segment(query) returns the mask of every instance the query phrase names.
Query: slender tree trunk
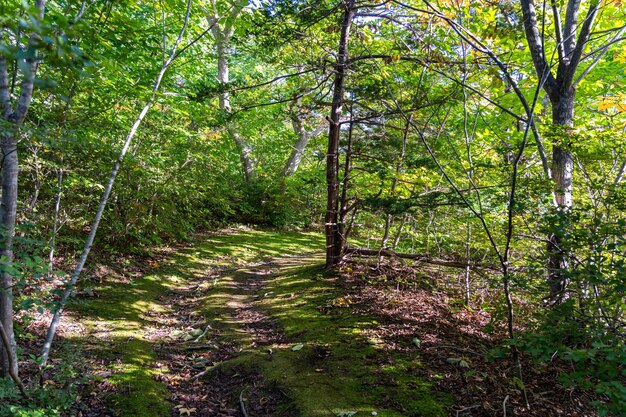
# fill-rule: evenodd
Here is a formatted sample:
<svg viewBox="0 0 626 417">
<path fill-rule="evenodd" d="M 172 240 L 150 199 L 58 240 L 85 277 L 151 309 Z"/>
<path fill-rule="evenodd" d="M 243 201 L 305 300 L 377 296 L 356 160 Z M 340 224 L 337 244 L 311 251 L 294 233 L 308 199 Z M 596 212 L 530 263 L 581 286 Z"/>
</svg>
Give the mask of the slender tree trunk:
<svg viewBox="0 0 626 417">
<path fill-rule="evenodd" d="M 393 224 L 393 216 L 390 214 L 386 214 L 385 218 L 385 222 L 383 236 L 381 240 L 381 247 L 380 245 L 381 250 L 387 248 L 389 237 L 390 230 Z"/>
<path fill-rule="evenodd" d="M 33 147 L 32 152 L 34 160 L 34 169 L 35 171 L 33 177 L 33 194 L 27 210 L 25 210 L 27 218 L 35 211 L 39 197 L 41 187 L 40 174 L 40 166 L 38 156 L 38 149 Z"/>
<path fill-rule="evenodd" d="M 13 259 L 13 240 L 15 228 L 17 201 L 19 164 L 17 150 L 18 136 L 31 104 L 33 94 L 35 77 L 39 59 L 36 53 L 24 59 L 17 67 L 21 67 L 22 75 L 19 97 L 13 110 L 12 95 L 15 79 L 9 86 L 8 69 L 8 59 L 4 56 L 0 56 L 0 114 L 3 127 L 0 139 L 0 146 L 2 154 L 2 177 L 0 181 L 2 186 L 2 195 L 0 199 L 0 231 L 3 235 L 0 244 L 0 253 L 6 266 L 11 266 Z M 0 277 L 0 318 L 10 347 L 7 351 L 6 344 L 0 345 L 0 377 L 5 377 L 11 375 L 15 378 L 18 374 L 18 367 L 13 322 L 13 278 L 8 272 L 1 272 Z M 38 12 L 39 19 L 43 20 L 45 9 L 46 0 L 35 0 L 34 5 Z M 39 35 L 34 31 L 30 36 L 28 43 L 28 48 L 36 51 Z M 4 31 L 0 29 L 0 46 L 5 46 Z"/>
<path fill-rule="evenodd" d="M 294 144 L 291 152 L 287 160 L 283 173 L 284 177 L 292 176 L 297 170 L 303 157 L 304 151 L 310 140 L 320 134 L 321 132 L 327 128 L 324 126 L 320 126 L 311 131 L 307 131 L 302 121 L 294 109 L 291 116 L 292 126 L 297 136 L 296 142 Z"/>
<path fill-rule="evenodd" d="M 255 173 L 255 167 L 254 162 L 251 156 L 251 149 L 247 142 L 230 126 L 227 130 L 233 139 L 239 151 L 240 159 L 243 167 L 245 180 L 248 182 L 254 179 Z M 218 41 L 218 81 L 224 86 L 229 83 L 229 61 L 228 41 L 220 37 Z M 228 113 L 231 111 L 229 92 L 222 92 L 219 97 L 219 101 L 220 109 Z"/>
<path fill-rule="evenodd" d="M 348 0 L 344 3 L 345 9 L 342 21 L 341 32 L 335 74 L 333 97 L 329 122 L 329 135 L 327 155 L 326 177 L 327 187 L 327 206 L 325 220 L 326 252 L 326 269 L 331 269 L 338 265 L 341 259 L 342 245 L 343 238 L 340 234 L 339 215 L 339 154 L 340 132 L 340 121 L 344 99 L 344 85 L 346 73 L 346 65 L 348 54 L 348 42 L 352 22 L 355 13 L 354 0 Z"/>
<path fill-rule="evenodd" d="M 566 217 L 572 209 L 573 199 L 573 176 L 574 160 L 567 141 L 568 130 L 573 127 L 575 94 L 572 92 L 561 94 L 552 100 L 553 116 L 553 124 L 563 129 L 560 143 L 553 143 L 552 164 L 552 175 L 556 191 L 555 195 L 558 209 Z M 549 256 L 548 261 L 548 270 L 550 298 L 557 302 L 566 298 L 566 292 L 569 282 L 565 274 L 568 267 L 568 259 L 567 250 L 563 246 L 565 242 L 561 233 L 554 232 L 548 238 L 547 248 Z"/>
<path fill-rule="evenodd" d="M 210 1 L 214 12 L 207 17 L 212 27 L 211 31 L 215 39 L 217 50 L 218 72 L 217 77 L 220 84 L 224 87 L 228 85 L 229 79 L 230 40 L 233 34 L 235 21 L 243 9 L 243 4 L 235 4 L 231 9 L 231 14 L 228 18 L 226 23 L 221 25 L 214 0 Z M 251 182 L 255 180 L 256 176 L 255 163 L 252 157 L 252 150 L 248 142 L 230 126 L 227 130 L 237 147 L 242 165 L 246 182 Z M 227 113 L 231 112 L 230 97 L 228 91 L 220 93 L 219 100 L 220 109 Z"/>
<path fill-rule="evenodd" d="M 409 115 L 406 122 L 405 127 L 403 131 L 403 139 L 401 151 L 396 165 L 390 193 L 391 197 L 395 197 L 398 183 L 398 177 L 402 169 L 402 166 L 405 155 L 409 131 L 411 126 L 410 123 L 413 115 Z M 387 244 L 389 239 L 390 230 L 393 224 L 393 217 L 391 214 L 387 214 L 385 220 L 385 225 L 383 237 L 381 241 L 381 250 L 387 248 Z"/>
<path fill-rule="evenodd" d="M 470 307 L 471 297 L 471 245 L 471 225 L 468 219 L 466 227 L 466 267 L 464 276 L 465 292 L 465 301 L 467 306 Z"/>
<path fill-rule="evenodd" d="M 403 230 L 406 223 L 408 217 L 408 213 L 405 213 L 402 218 L 401 222 L 398 228 L 397 232 L 393 241 L 392 248 L 395 252 L 402 236 Z"/>
<path fill-rule="evenodd" d="M 13 254 L 12 245 L 15 228 L 18 186 L 18 168 L 17 140 L 10 134 L 1 138 L 2 158 L 2 176 L 1 180 L 2 194 L 0 201 L 0 222 L 1 232 L 3 236 L 1 254 L 5 266 L 10 266 L 13 260 Z M 0 321 L 4 328 L 11 349 L 7 350 L 4 344 L 0 345 L 0 376 L 5 377 L 12 373 L 17 374 L 18 370 L 16 354 L 16 347 L 13 324 L 13 278 L 11 274 L 3 271 L 0 275 Z"/>
<path fill-rule="evenodd" d="M 352 151 L 353 141 L 354 123 L 352 123 L 352 106 L 350 109 L 350 120 L 348 136 L 348 140 L 345 159 L 344 163 L 343 176 L 341 183 L 341 189 L 342 187 L 339 214 L 339 218 L 337 232 L 337 252 L 340 259 L 348 239 L 349 231 L 351 230 L 352 224 L 347 226 L 347 217 L 350 211 L 356 209 L 357 206 L 349 207 L 348 192 L 350 181 L 350 175 L 352 167 Z"/>
<path fill-rule="evenodd" d="M 60 165 L 57 175 L 57 195 L 55 205 L 55 209 L 53 219 L 52 235 L 50 241 L 50 249 L 48 258 L 49 266 L 49 274 L 51 274 L 53 269 L 54 257 L 56 243 L 56 239 L 57 233 L 59 229 L 59 219 L 60 207 L 62 195 L 63 171 L 63 158 L 61 158 Z"/>
</svg>

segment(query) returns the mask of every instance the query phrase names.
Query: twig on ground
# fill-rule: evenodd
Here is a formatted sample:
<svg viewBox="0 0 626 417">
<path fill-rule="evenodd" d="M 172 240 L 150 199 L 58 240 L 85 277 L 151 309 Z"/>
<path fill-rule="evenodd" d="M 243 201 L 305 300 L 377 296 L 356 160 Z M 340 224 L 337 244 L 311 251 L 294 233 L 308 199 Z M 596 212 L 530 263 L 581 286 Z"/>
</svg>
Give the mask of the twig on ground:
<svg viewBox="0 0 626 417">
<path fill-rule="evenodd" d="M 480 405 L 474 405 L 472 406 L 466 407 L 459 410 L 455 410 L 456 416 L 454 417 L 462 417 L 461 414 L 472 409 L 480 407 Z"/>
<path fill-rule="evenodd" d="M 242 413 L 244 417 L 249 417 L 249 416 L 246 410 L 245 405 L 243 398 L 243 394 L 245 390 L 245 389 L 241 391 L 239 398 L 239 402 L 241 410 Z"/>
<path fill-rule="evenodd" d="M 186 380 L 189 381 L 194 380 L 206 375 L 219 368 L 224 362 L 218 362 L 218 363 L 193 376 L 190 377 Z"/>
<path fill-rule="evenodd" d="M 212 344 L 203 344 L 205 345 L 189 346 L 185 347 L 185 350 L 193 351 L 198 350 L 203 350 L 210 349 L 216 347 Z"/>
<path fill-rule="evenodd" d="M 507 411 L 506 404 L 509 398 L 509 396 L 507 395 L 504 400 L 503 403 L 503 417 L 506 417 L 507 415 Z"/>
<path fill-rule="evenodd" d="M 210 323 L 205 329 L 202 334 L 197 337 L 194 341 L 194 343 L 196 343 L 203 339 L 211 328 Z"/>
</svg>

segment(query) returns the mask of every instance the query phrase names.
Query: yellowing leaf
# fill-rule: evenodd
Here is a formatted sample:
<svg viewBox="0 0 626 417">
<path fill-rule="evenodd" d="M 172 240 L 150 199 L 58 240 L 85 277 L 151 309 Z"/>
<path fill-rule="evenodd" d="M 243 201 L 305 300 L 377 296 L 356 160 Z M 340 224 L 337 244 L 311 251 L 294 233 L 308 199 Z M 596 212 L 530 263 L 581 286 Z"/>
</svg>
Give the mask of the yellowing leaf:
<svg viewBox="0 0 626 417">
<path fill-rule="evenodd" d="M 598 104 L 598 110 L 602 111 L 610 108 L 614 105 L 613 101 L 609 99 L 605 99 Z"/>
</svg>

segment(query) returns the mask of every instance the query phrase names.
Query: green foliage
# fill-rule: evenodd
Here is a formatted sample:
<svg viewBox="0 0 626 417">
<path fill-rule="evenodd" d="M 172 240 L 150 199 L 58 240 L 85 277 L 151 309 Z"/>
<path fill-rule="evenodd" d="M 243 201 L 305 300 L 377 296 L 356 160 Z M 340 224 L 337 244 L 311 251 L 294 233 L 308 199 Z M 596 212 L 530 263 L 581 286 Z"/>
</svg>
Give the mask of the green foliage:
<svg viewBox="0 0 626 417">
<path fill-rule="evenodd" d="M 563 381 L 605 395 L 607 410 L 623 406 L 623 377 L 611 373 L 623 369 L 623 346 L 618 340 L 625 318 L 626 254 L 626 188 L 621 173 L 626 152 L 623 139 L 626 103 L 623 81 L 626 56 L 615 44 L 576 88 L 575 127 L 558 127 L 549 122 L 550 98 L 540 93 L 534 115 L 548 160 L 555 144 L 574 153 L 574 211 L 568 212 L 552 208 L 553 183 L 543 172 L 538 143 L 531 137 L 517 165 L 515 200 L 511 206 L 513 163 L 523 141 L 527 115 L 507 78 L 493 60 L 458 37 L 445 21 L 415 10 L 413 1 L 362 8 L 367 17 L 355 19 L 349 44 L 350 60 L 341 118 L 340 180 L 353 235 L 372 247 L 380 246 L 384 234 L 393 238 L 394 249 L 487 265 L 496 270 L 505 245 L 514 299 L 525 306 L 520 319 L 534 317 L 538 338 L 528 336 L 526 348 L 543 361 L 553 349 L 578 369 Z M 225 16 L 220 24 L 234 28 L 229 48 L 230 82 L 217 82 L 216 40 L 206 24 L 206 8 L 193 2 L 187 31 L 178 55 L 122 164 L 96 240 L 96 252 L 117 257 L 124 253 L 145 251 L 155 245 L 191 239 L 195 231 L 237 224 L 292 228 L 320 226 L 324 219 L 326 143 L 322 133 L 312 138 L 294 175 L 284 175 L 284 166 L 298 136 L 293 117 L 310 133 L 325 125 L 336 67 L 334 58 L 343 8 L 336 2 L 287 1 L 250 2 L 238 17 Z M 84 240 L 122 142 L 141 108 L 152 95 L 152 84 L 182 22 L 184 5 L 181 0 L 86 3 L 50 0 L 43 20 L 31 3 L 12 0 L 0 4 L 0 57 L 7 59 L 8 96 L 16 100 L 26 60 L 36 58 L 39 62 L 32 104 L 20 135 L 18 150 L 20 162 L 18 223 L 13 264 L 1 258 L 0 269 L 14 278 L 18 311 L 53 308 L 56 293 L 43 291 L 54 277 L 44 256 L 54 235 L 59 269 L 69 269 Z M 476 1 L 469 8 L 444 0 L 437 5 L 445 16 L 463 25 L 505 62 L 523 97 L 532 102 L 538 81 L 525 40 L 518 3 Z M 538 316 L 546 293 L 545 240 L 548 235 L 558 236 L 571 263 L 565 277 L 571 282 L 567 304 Z M 625 19 L 621 0 L 604 5 L 584 54 L 592 62 Z M 245 140 L 256 166 L 256 179 L 245 181 L 241 163 L 242 149 L 233 141 L 233 131 Z M 244 240 L 267 239 L 264 257 L 293 249 L 293 242 L 250 232 Z M 501 295 L 493 295 L 492 313 L 491 331 L 501 327 L 507 315 Z M 206 255 L 248 259 L 250 253 L 236 247 L 237 239 Z M 473 280 L 474 287 L 497 293 L 503 282 L 489 274 Z M 119 310 L 137 294 L 106 288 Z M 548 34 L 556 27 L 551 14 L 536 10 Z M 238 2 L 216 0 L 216 12 L 227 15 Z M 139 362 L 124 372 L 148 384 Z M 557 60 L 556 37 L 545 36 L 544 44 Z M 218 104 L 221 93 L 230 93 L 229 111 Z M 61 196 L 57 230 L 53 225 L 57 196 Z M 350 145 L 352 172 L 342 172 Z M 142 344 L 130 346 L 132 356 L 148 348 Z M 306 320 L 294 323 L 287 317 L 284 325 L 300 328 Z M 159 291 L 147 282 L 143 288 L 151 295 Z M 128 318 L 140 323 L 137 311 Z"/>
<path fill-rule="evenodd" d="M 60 417 L 74 408 L 78 397 L 78 390 L 80 386 L 88 382 L 89 379 L 76 364 L 81 355 L 80 349 L 69 349 L 66 345 L 60 352 L 60 364 L 54 370 L 49 367 L 44 372 L 44 385 L 27 387 L 28 400 L 24 398 L 10 378 L 0 378 L 0 417 Z"/>
</svg>

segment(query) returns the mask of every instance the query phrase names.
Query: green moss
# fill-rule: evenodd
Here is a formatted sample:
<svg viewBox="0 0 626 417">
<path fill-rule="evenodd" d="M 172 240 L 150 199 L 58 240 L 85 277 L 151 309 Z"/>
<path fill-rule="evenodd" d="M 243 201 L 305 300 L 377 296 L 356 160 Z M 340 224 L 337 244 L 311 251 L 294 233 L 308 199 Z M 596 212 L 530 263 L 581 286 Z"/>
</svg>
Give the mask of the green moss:
<svg viewBox="0 0 626 417">
<path fill-rule="evenodd" d="M 345 410 L 357 412 L 356 416 L 370 415 L 375 410 L 379 416 L 444 416 L 452 402 L 451 396 L 433 390 L 433 383 L 421 380 L 410 370 L 420 366 L 419 361 L 396 352 L 385 351 L 379 346 L 369 343 L 362 332 L 376 323 L 372 317 L 354 315 L 349 307 L 335 307 L 341 294 L 333 278 L 325 276 L 321 256 L 287 260 L 257 297 L 262 297 L 258 304 L 269 316 L 277 319 L 290 342 L 289 346 L 275 346 L 270 349 L 247 349 L 237 358 L 224 365 L 232 370 L 256 368 L 268 382 L 275 385 L 292 400 L 274 415 L 279 416 L 334 416 Z M 238 324 L 230 319 L 226 302 L 238 293 L 231 284 L 238 279 L 236 272 L 222 279 L 206 300 L 205 315 L 213 322 L 218 323 L 229 340 L 238 332 Z M 380 369 L 379 364 L 386 361 L 395 365 Z M 293 352 L 292 347 L 299 343 L 305 347 Z M 246 348 L 247 342 L 242 340 L 242 348 Z"/>
<path fill-rule="evenodd" d="M 156 379 L 159 370 L 151 368 L 157 359 L 151 342 L 143 339 L 143 333 L 151 324 L 146 316 L 146 312 L 165 311 L 164 307 L 157 302 L 157 298 L 174 285 L 171 279 L 166 278 L 167 274 L 163 271 L 127 283 L 113 282 L 97 287 L 98 298 L 76 303 L 71 307 L 82 316 L 82 324 L 86 326 L 95 337 L 101 336 L 102 342 L 92 341 L 99 344 L 98 355 L 110 361 L 112 374 L 107 380 L 116 387 L 116 394 L 110 398 L 110 405 L 122 417 L 162 417 L 170 416 L 167 387 Z"/>
<path fill-rule="evenodd" d="M 144 333 L 152 324 L 149 313 L 159 312 L 172 313 L 158 301 L 160 297 L 190 279 L 205 277 L 208 269 L 226 268 L 269 259 L 282 254 L 296 254 L 321 250 L 322 240 L 319 235 L 293 232 L 266 232 L 245 230 L 232 234 L 204 237 L 189 248 L 176 252 L 160 266 L 147 275 L 128 281 L 125 277 L 111 276 L 102 284 L 94 288 L 97 298 L 75 301 L 70 307 L 93 336 L 90 342 L 95 346 L 100 357 L 111 362 L 112 375 L 108 379 L 116 388 L 117 394 L 111 398 L 111 405 L 121 416 L 136 417 L 149 417 L 169 416 L 171 405 L 168 401 L 168 393 L 165 385 L 156 379 L 161 370 L 152 367 L 157 360 L 152 343 L 144 339 Z M 216 318 L 227 322 L 228 314 L 216 308 L 213 312 Z M 245 333 L 233 332 L 226 336 L 244 343 Z M 84 336 L 77 335 L 68 339 L 80 344 L 85 343 Z M 221 305 L 225 300 L 218 297 L 213 302 Z"/>
<path fill-rule="evenodd" d="M 122 416 L 151 417 L 170 416 L 170 405 L 167 400 L 168 394 L 166 387 L 154 378 L 159 372 L 151 367 L 157 359 L 149 343 L 138 339 L 133 339 L 122 345 L 121 353 L 125 362 L 119 366 L 109 380 L 117 388 L 116 393 L 111 400 L 112 405 L 119 411 Z"/>
<path fill-rule="evenodd" d="M 271 386 L 285 393 L 288 399 L 277 412 L 275 416 L 332 416 L 344 411 L 356 411 L 362 416 L 377 412 L 379 416 L 443 416 L 451 402 L 450 396 L 434 391 L 431 382 L 421 380 L 410 370 L 420 366 L 418 359 L 383 350 L 383 345 L 369 342 L 362 333 L 376 323 L 373 318 L 352 314 L 352 309 L 336 303 L 341 294 L 334 279 L 324 274 L 321 256 L 295 257 L 280 260 L 280 265 L 271 266 L 275 273 L 259 294 L 250 294 L 235 285 L 237 280 L 246 279 L 246 270 L 233 270 L 215 279 L 217 271 L 282 256 L 323 251 L 323 235 L 243 230 L 236 233 L 209 237 L 175 253 L 159 267 L 146 276 L 123 283 L 114 278 L 94 289 L 99 297 L 72 306 L 97 339 L 99 355 L 110 360 L 113 373 L 109 381 L 118 388 L 110 404 L 123 416 L 170 416 L 167 388 L 156 378 L 161 371 L 154 366 L 157 360 L 152 343 L 144 337 L 144 331 L 154 324 L 149 312 L 157 311 L 174 314 L 159 302 L 161 296 L 189 280 L 208 283 L 203 312 L 212 326 L 220 328 L 220 338 L 239 343 L 243 352 L 236 358 L 224 364 L 220 369 L 257 369 Z M 289 345 L 253 348 L 250 337 L 232 316 L 233 310 L 227 303 L 238 299 L 243 302 L 255 300 L 268 316 L 276 319 L 290 341 Z M 303 349 L 296 351 L 291 349 L 296 344 L 303 344 Z M 381 367 L 381 363 L 393 364 Z"/>
</svg>

